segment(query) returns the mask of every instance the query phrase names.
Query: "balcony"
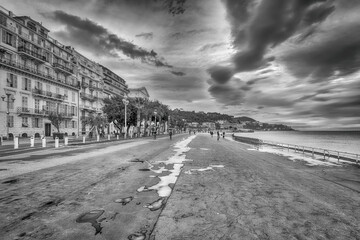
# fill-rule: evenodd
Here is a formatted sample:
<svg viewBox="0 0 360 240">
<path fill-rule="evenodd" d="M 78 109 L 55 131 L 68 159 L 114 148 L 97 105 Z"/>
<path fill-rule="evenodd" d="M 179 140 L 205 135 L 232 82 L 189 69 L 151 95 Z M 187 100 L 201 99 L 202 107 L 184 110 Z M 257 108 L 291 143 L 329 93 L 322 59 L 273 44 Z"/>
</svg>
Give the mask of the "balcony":
<svg viewBox="0 0 360 240">
<path fill-rule="evenodd" d="M 61 101 L 65 100 L 65 95 L 63 95 L 55 93 L 49 91 L 45 91 L 38 89 L 32 89 L 32 91 L 33 95 L 46 99 L 56 100 L 57 101 Z"/>
<path fill-rule="evenodd" d="M 71 113 L 62 111 L 50 110 L 45 106 L 43 106 L 43 110 L 41 111 L 44 116 L 47 116 L 51 114 L 59 114 L 64 118 L 69 118 L 69 119 L 74 117 L 75 115 Z"/>
<path fill-rule="evenodd" d="M 20 55 L 24 58 L 33 60 L 39 64 L 43 64 L 43 63 L 47 62 L 47 60 L 45 56 L 38 53 L 27 48 L 23 46 L 19 46 L 21 47 L 18 47 L 18 51 L 19 55 Z"/>
<path fill-rule="evenodd" d="M 80 94 L 80 98 L 81 98 L 85 100 L 92 101 L 96 101 L 98 98 L 95 96 L 82 92 Z"/>
<path fill-rule="evenodd" d="M 28 115 L 34 115 L 43 116 L 44 114 L 42 110 L 35 108 L 22 107 L 18 107 L 17 110 L 17 114 L 18 112 L 19 116 Z"/>
<path fill-rule="evenodd" d="M 89 87 L 89 84 L 85 82 L 82 82 L 81 85 L 82 88 L 86 88 Z"/>
<path fill-rule="evenodd" d="M 72 75 L 74 73 L 73 70 L 73 69 L 66 67 L 58 63 L 55 63 L 54 62 L 53 67 L 56 72 L 60 72 L 66 75 Z"/>
<path fill-rule="evenodd" d="M 12 69 L 21 71 L 24 74 L 30 74 L 34 77 L 39 77 L 43 79 L 52 81 L 53 82 L 60 83 L 60 82 L 56 80 L 54 76 L 48 73 L 41 71 L 36 68 L 32 68 L 20 62 L 11 60 L 4 57 L 0 57 L 0 65 L 7 67 Z M 80 88 L 80 84 L 77 82 L 73 84 L 69 82 L 68 83 L 64 82 L 61 82 L 62 85 L 65 86 L 73 88 L 77 90 Z"/>
<path fill-rule="evenodd" d="M 90 112 L 95 112 L 97 111 L 93 108 L 95 107 L 91 107 L 88 105 L 81 105 L 79 106 L 81 110 L 84 110 Z"/>
</svg>

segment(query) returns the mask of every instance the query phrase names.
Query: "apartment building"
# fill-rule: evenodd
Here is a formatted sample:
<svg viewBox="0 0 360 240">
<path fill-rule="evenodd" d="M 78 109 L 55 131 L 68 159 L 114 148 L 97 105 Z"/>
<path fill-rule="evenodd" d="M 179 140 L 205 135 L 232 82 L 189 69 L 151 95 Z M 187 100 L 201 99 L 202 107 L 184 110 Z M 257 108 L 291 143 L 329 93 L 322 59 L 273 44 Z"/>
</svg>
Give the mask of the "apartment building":
<svg viewBox="0 0 360 240">
<path fill-rule="evenodd" d="M 104 83 L 104 98 L 108 98 L 112 96 L 126 96 L 129 92 L 128 86 L 123 78 L 122 78 L 104 66 L 102 66 L 102 67 L 104 78 L 103 77 Z"/>
<path fill-rule="evenodd" d="M 81 83 L 81 88 L 79 96 L 80 98 L 79 102 L 80 122 L 80 131 L 82 135 L 88 134 L 93 130 L 91 125 L 87 124 L 89 117 L 97 114 L 101 115 L 104 113 L 102 112 L 104 93 L 104 82 L 103 78 L 104 78 L 102 67 L 101 65 L 89 59 L 77 51 L 71 48 L 74 58 L 74 62 L 76 62 L 77 74 L 77 78 Z"/>
<path fill-rule="evenodd" d="M 42 135 L 51 136 L 54 131 L 57 131 L 47 118 L 48 115 L 53 112 L 59 113 L 66 118 L 61 127 L 61 132 L 70 135 L 75 135 L 79 133 L 78 126 L 79 119 L 78 117 L 79 95 L 80 85 L 77 79 L 76 63 L 74 59 L 73 51 L 69 48 L 63 45 L 48 35 L 49 31 L 41 24 L 26 16 L 16 16 L 12 13 L 1 7 L 0 8 L 0 124 L 0 135 L 9 137 L 18 136 L 23 137 L 35 135 L 37 137 Z"/>
<path fill-rule="evenodd" d="M 128 95 L 129 91 L 128 86 L 123 78 L 122 78 L 104 66 L 100 66 L 102 67 L 103 75 L 104 86 L 103 93 L 104 98 L 109 98 L 113 96 L 120 96 L 125 97 Z M 115 127 L 113 123 L 112 122 L 108 124 L 107 133 L 111 133 L 119 131 Z"/>
</svg>

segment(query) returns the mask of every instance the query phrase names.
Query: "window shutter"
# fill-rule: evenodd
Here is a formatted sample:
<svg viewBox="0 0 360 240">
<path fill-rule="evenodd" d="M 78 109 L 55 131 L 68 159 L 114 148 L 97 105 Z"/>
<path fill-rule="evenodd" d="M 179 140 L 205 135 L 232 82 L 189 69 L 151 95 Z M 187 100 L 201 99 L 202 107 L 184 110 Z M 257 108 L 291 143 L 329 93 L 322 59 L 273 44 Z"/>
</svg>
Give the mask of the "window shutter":
<svg viewBox="0 0 360 240">
<path fill-rule="evenodd" d="M 35 128 L 35 119 L 36 118 L 32 117 L 32 128 Z"/>
<path fill-rule="evenodd" d="M 7 73 L 7 86 L 9 87 L 11 83 L 11 74 L 9 73 Z"/>
<path fill-rule="evenodd" d="M 27 84 L 28 82 L 28 90 L 31 91 L 31 79 L 28 79 Z"/>
<path fill-rule="evenodd" d="M 3 28 L 2 35 L 2 40 L 5 44 L 6 42 L 6 32 Z"/>
<path fill-rule="evenodd" d="M 39 118 L 39 128 L 43 128 L 43 119 L 41 118 Z"/>
<path fill-rule="evenodd" d="M 17 76 L 15 75 L 13 75 L 14 88 L 17 88 Z"/>
<path fill-rule="evenodd" d="M 74 121 L 74 128 L 77 128 L 77 123 L 78 122 Z"/>
<path fill-rule="evenodd" d="M 22 90 L 25 90 L 27 86 L 26 85 L 26 79 L 24 76 L 22 79 Z"/>
</svg>

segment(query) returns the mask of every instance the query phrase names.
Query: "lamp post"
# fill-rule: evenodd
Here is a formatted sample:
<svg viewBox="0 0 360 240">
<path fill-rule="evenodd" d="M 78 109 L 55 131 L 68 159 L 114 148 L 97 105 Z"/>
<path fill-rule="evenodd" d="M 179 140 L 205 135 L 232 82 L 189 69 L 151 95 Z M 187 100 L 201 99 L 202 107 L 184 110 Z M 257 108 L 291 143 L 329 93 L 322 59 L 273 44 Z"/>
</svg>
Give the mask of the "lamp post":
<svg viewBox="0 0 360 240">
<path fill-rule="evenodd" d="M 7 119 L 6 123 L 7 127 L 7 139 L 9 136 L 9 131 L 10 121 L 9 116 L 10 112 L 9 111 L 10 107 L 10 103 L 15 101 L 15 99 L 13 96 L 10 100 L 11 93 L 5 93 L 7 97 L 3 96 L 1 96 L 2 100 L 7 103 L 7 110 L 6 115 L 7 113 Z M 7 100 L 4 99 L 6 98 Z"/>
<path fill-rule="evenodd" d="M 129 103 L 129 102 L 126 97 L 122 99 L 122 101 L 125 106 L 125 128 L 124 139 L 128 138 L 127 137 L 127 106 Z"/>
<path fill-rule="evenodd" d="M 157 129 L 157 112 L 156 108 L 154 112 L 155 118 L 155 128 L 154 139 L 156 139 Z"/>
</svg>

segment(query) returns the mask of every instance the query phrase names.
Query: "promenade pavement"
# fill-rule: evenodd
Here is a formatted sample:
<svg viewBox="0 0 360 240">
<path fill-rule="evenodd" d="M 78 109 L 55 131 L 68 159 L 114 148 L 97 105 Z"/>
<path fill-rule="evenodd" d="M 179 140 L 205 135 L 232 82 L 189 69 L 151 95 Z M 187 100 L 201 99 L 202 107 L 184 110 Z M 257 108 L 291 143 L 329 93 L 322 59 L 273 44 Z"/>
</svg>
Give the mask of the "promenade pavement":
<svg viewBox="0 0 360 240">
<path fill-rule="evenodd" d="M 0 232 L 2 239 L 8 240 L 53 239 L 79 240 L 98 239 L 147 239 L 151 240 L 212 239 L 360 239 L 360 175 L 357 166 L 344 164 L 338 165 L 307 165 L 302 161 L 259 151 L 250 146 L 222 138 L 218 141 L 207 134 L 187 135 L 189 134 L 174 135 L 171 142 L 167 136 L 156 139 L 136 139 L 120 142 L 113 142 L 83 146 L 74 146 L 60 149 L 56 156 L 45 152 L 34 156 L 19 155 L 8 165 L 29 165 L 29 172 L 15 172 L 0 181 Z"/>
</svg>

